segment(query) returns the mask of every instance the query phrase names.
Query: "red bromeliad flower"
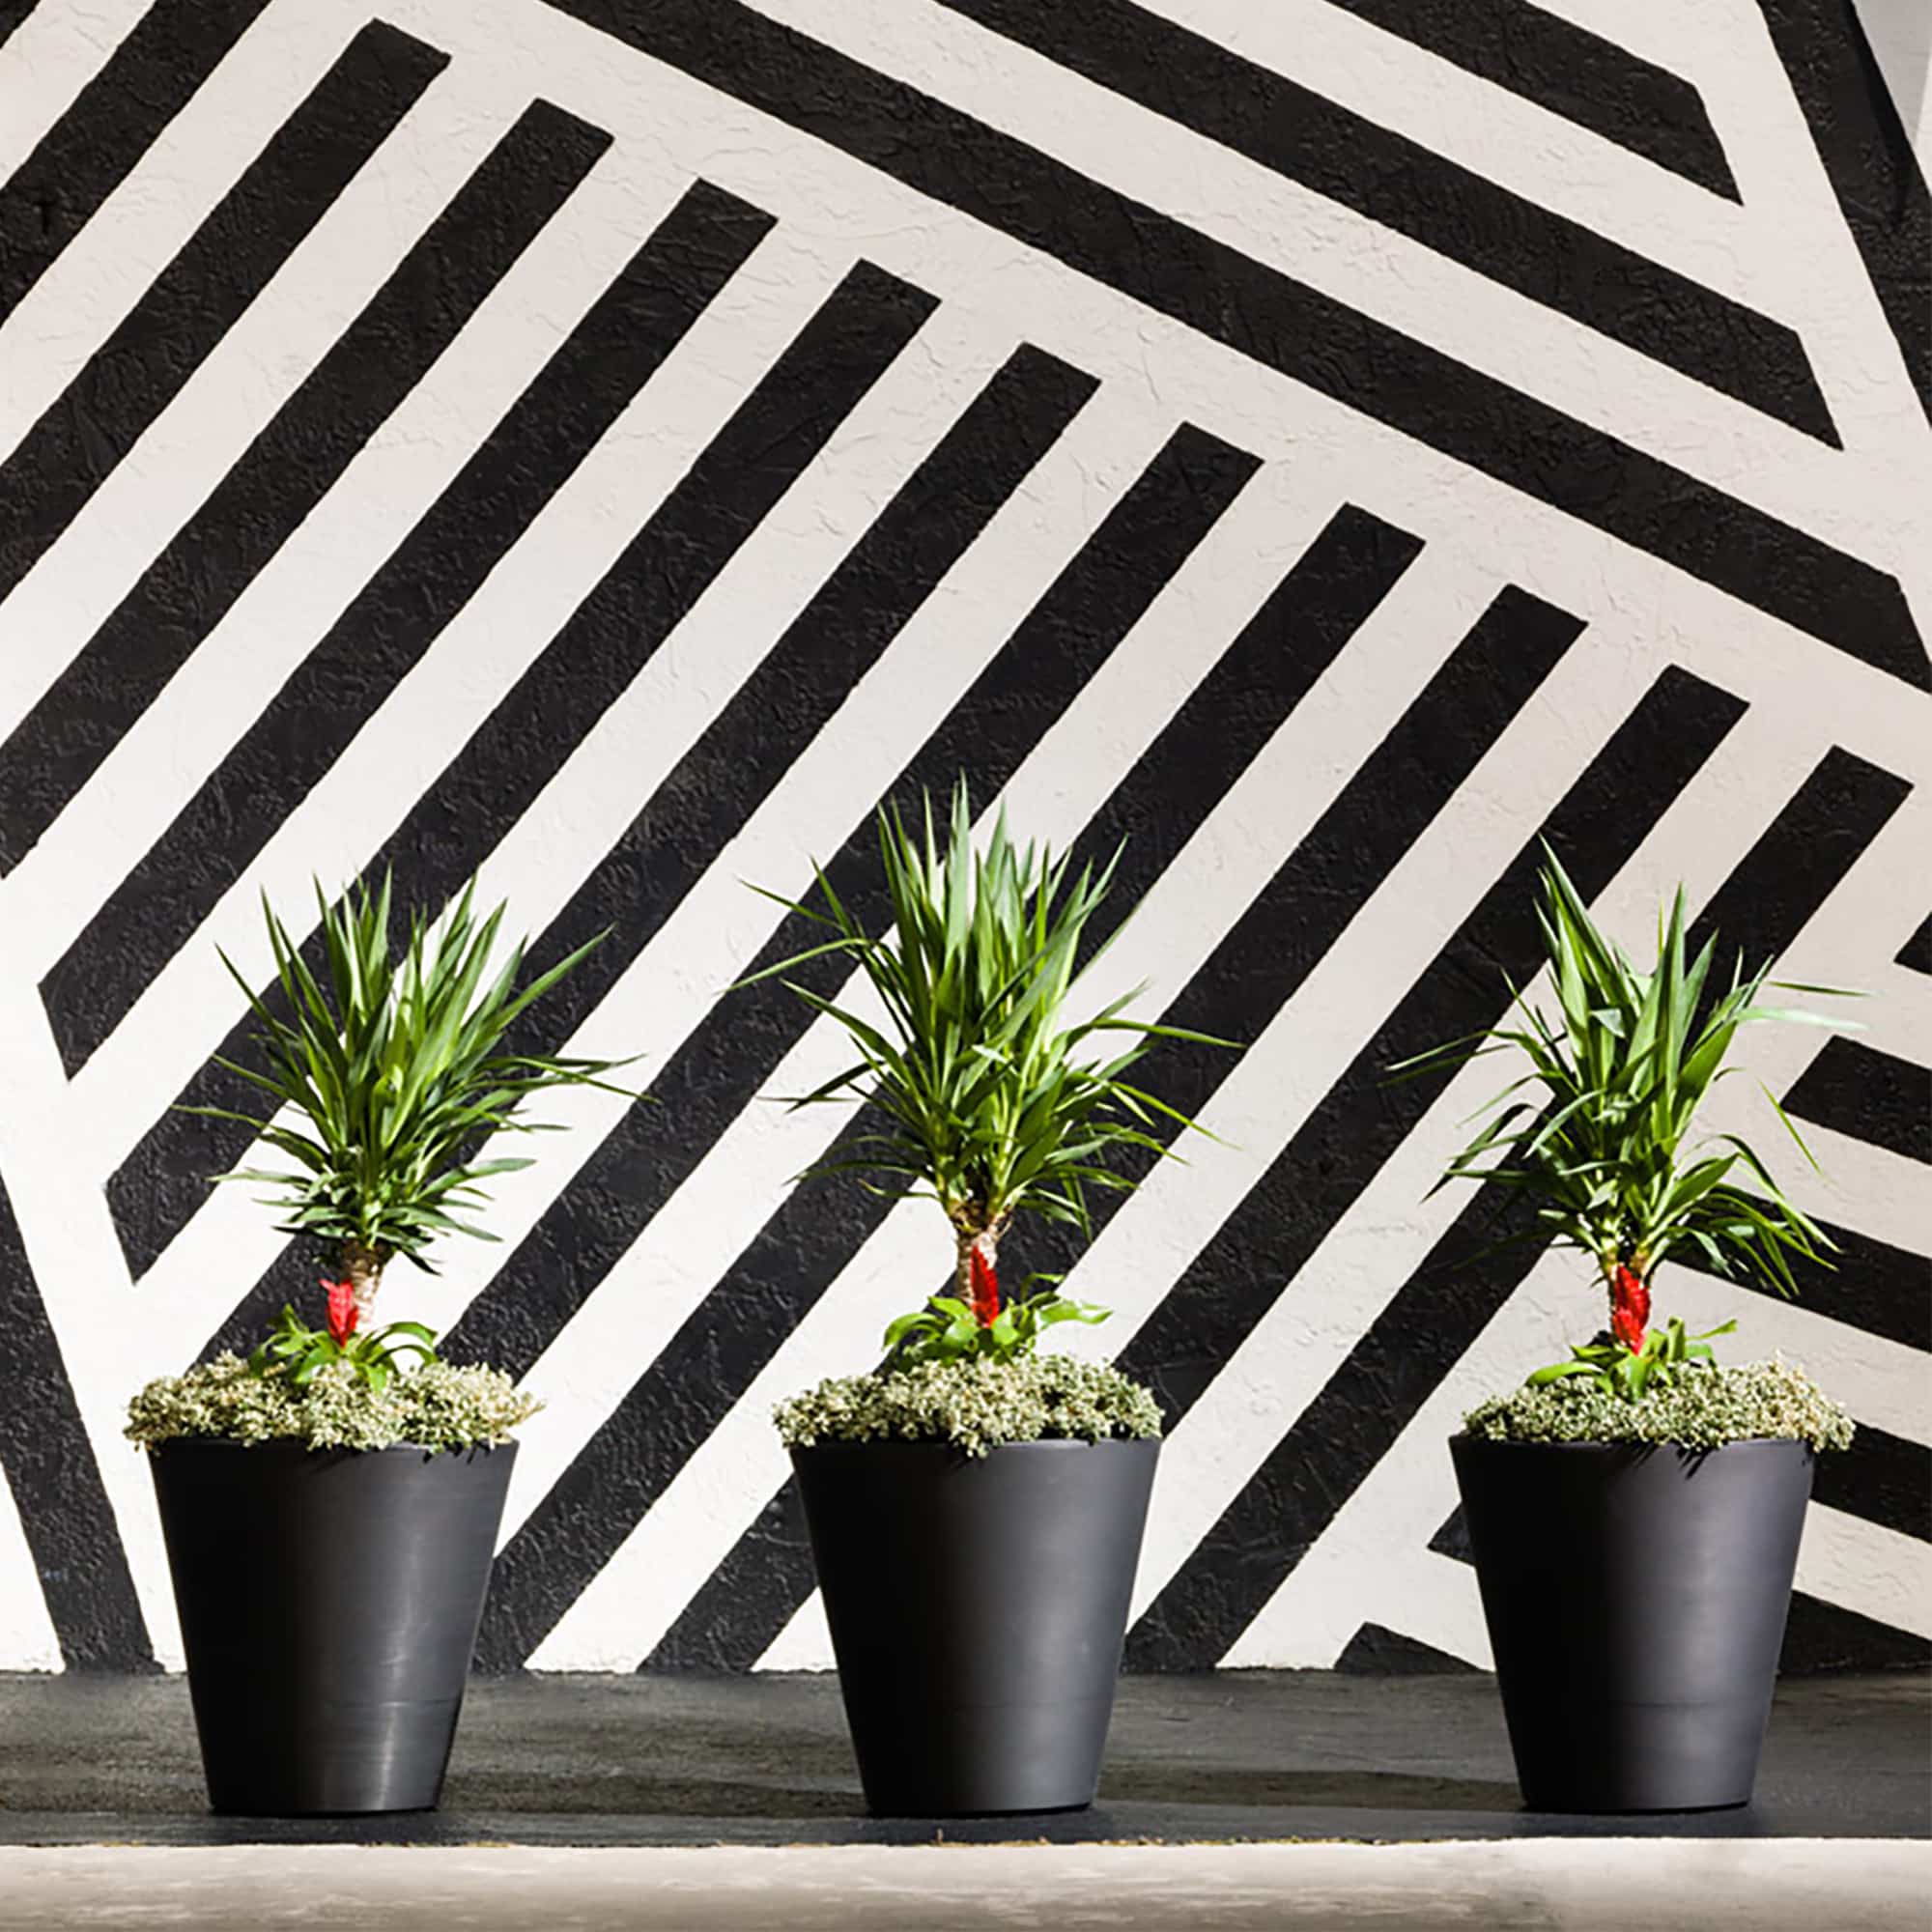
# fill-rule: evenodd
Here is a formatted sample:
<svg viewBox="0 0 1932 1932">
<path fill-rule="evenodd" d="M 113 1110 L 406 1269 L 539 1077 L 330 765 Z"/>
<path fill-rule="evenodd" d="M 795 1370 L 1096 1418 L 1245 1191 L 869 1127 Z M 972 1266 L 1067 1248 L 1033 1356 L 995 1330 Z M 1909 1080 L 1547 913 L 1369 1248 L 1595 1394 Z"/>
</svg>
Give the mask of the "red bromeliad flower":
<svg viewBox="0 0 1932 1932">
<path fill-rule="evenodd" d="M 359 1317 L 353 1284 L 347 1281 L 334 1282 L 324 1279 L 321 1284 L 327 1295 L 327 1325 L 329 1334 L 338 1347 L 345 1345 L 356 1328 Z"/>
<path fill-rule="evenodd" d="M 971 1306 L 974 1314 L 980 1326 L 989 1326 L 999 1318 L 1000 1302 L 995 1266 L 986 1257 L 981 1247 L 976 1243 L 970 1253 Z"/>
<path fill-rule="evenodd" d="M 1618 1263 L 1611 1277 L 1611 1331 L 1634 1355 L 1641 1351 L 1647 1327 L 1651 1301 L 1650 1291 L 1639 1275 L 1626 1264 Z"/>
</svg>

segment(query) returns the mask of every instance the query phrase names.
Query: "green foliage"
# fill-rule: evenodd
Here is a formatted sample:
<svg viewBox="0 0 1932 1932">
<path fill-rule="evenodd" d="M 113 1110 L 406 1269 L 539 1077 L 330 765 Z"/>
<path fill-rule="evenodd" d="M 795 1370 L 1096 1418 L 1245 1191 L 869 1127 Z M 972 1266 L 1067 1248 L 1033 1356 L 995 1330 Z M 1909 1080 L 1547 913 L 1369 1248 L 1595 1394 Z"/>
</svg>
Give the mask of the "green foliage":
<svg viewBox="0 0 1932 1932">
<path fill-rule="evenodd" d="M 1527 1385 L 1537 1387 L 1573 1378 L 1592 1378 L 1613 1396 L 1630 1402 L 1641 1399 L 1651 1384 L 1669 1385 L 1685 1373 L 1716 1360 L 1711 1338 L 1736 1331 L 1734 1320 L 1695 1335 L 1689 1334 L 1681 1318 L 1671 1317 L 1662 1329 L 1646 1329 L 1641 1346 L 1634 1350 L 1614 1340 L 1572 1348 L 1572 1360 L 1534 1371 L 1527 1379 Z"/>
<path fill-rule="evenodd" d="M 422 913 L 412 914 L 400 953 L 391 942 L 391 883 L 386 876 L 378 892 L 359 882 L 332 906 L 316 887 L 326 962 L 320 983 L 266 899 L 264 909 L 286 1016 L 270 1011 L 224 953 L 223 960 L 250 1002 L 266 1067 L 222 1062 L 271 1103 L 260 1118 L 212 1106 L 187 1110 L 242 1122 L 292 1165 L 276 1170 L 243 1169 L 219 1177 L 277 1187 L 282 1230 L 339 1247 L 362 1290 L 397 1252 L 427 1268 L 422 1250 L 445 1231 L 497 1239 L 466 1217 L 488 1199 L 481 1181 L 531 1164 L 525 1158 L 471 1159 L 465 1151 L 490 1133 L 539 1129 L 515 1111 L 534 1093 L 556 1086 L 593 1084 L 622 1062 L 533 1056 L 506 1051 L 503 1037 L 528 1007 L 563 979 L 598 942 L 594 940 L 522 988 L 523 944 L 486 980 L 503 911 L 500 905 L 479 923 L 471 909 L 472 887 L 434 928 Z M 286 1123 L 273 1117 L 286 1107 L 298 1118 Z"/>
<path fill-rule="evenodd" d="M 305 1384 L 295 1386 L 285 1366 L 271 1362 L 261 1375 L 233 1353 L 150 1383 L 130 1402 L 127 1435 L 142 1447 L 174 1439 L 222 1439 L 249 1444 L 292 1438 L 318 1449 L 376 1450 L 408 1444 L 438 1452 L 503 1442 L 542 1406 L 498 1371 L 430 1360 L 375 1387 L 345 1362 L 326 1363 Z"/>
<path fill-rule="evenodd" d="M 1466 1415 L 1463 1426 L 1472 1435 L 1499 1441 L 1672 1444 L 1692 1450 L 1719 1448 L 1733 1442 L 1757 1439 L 1802 1439 L 1819 1451 L 1848 1447 L 1855 1434 L 1852 1419 L 1797 1366 L 1776 1360 L 1739 1365 L 1704 1365 L 1666 1381 L 1652 1381 L 1641 1395 L 1632 1400 L 1597 1378 L 1531 1382 L 1507 1395 L 1485 1402 Z"/>
<path fill-rule="evenodd" d="M 809 1447 L 822 1441 L 913 1440 L 947 1443 L 973 1457 L 1005 1443 L 1058 1439 L 1093 1441 L 1157 1437 L 1161 1430 L 1160 1410 L 1151 1393 L 1112 1367 L 1061 1354 L 1033 1354 L 1001 1359 L 980 1355 L 924 1362 L 869 1375 L 829 1379 L 777 1406 L 775 1420 L 786 1447 Z"/>
<path fill-rule="evenodd" d="M 1188 1128 L 1195 1123 L 1125 1077 L 1157 1038 L 1225 1045 L 1205 1036 L 1126 1017 L 1133 994 L 1072 1025 L 1064 1014 L 1086 926 L 1111 886 L 1115 862 L 1071 872 L 1068 858 L 1012 842 L 1002 812 L 982 854 L 974 853 L 968 790 L 962 779 L 952 794 L 949 833 L 942 845 L 928 795 L 920 827 L 909 828 L 895 806 L 879 810 L 879 843 L 895 927 L 886 938 L 867 933 L 819 869 L 815 906 L 770 895 L 831 936 L 753 979 L 789 974 L 806 961 L 832 953 L 856 961 L 885 1009 L 880 1026 L 787 979 L 793 993 L 844 1027 L 860 1058 L 794 1105 L 869 1099 L 885 1119 L 885 1130 L 861 1137 L 854 1156 L 813 1171 L 856 1173 L 876 1193 L 934 1198 L 952 1222 L 959 1251 L 960 1293 L 893 1325 L 888 1344 L 912 1347 L 918 1359 L 1023 1354 L 1052 1321 L 1096 1319 L 1092 1310 L 1050 1314 L 1054 1296 L 1035 1296 L 996 1339 L 966 1338 L 960 1323 L 996 1328 L 1001 1311 L 991 1270 L 999 1239 L 1016 1213 L 1030 1212 L 1091 1232 L 1090 1189 L 1130 1190 L 1134 1182 L 1105 1163 L 1122 1147 L 1169 1151 L 1152 1130 L 1163 1119 Z M 977 1287 L 970 1260 L 977 1251 L 985 1280 Z"/>
<path fill-rule="evenodd" d="M 420 1361 L 436 1360 L 435 1332 L 419 1322 L 399 1321 L 372 1331 L 338 1334 L 307 1327 L 286 1303 L 272 1332 L 249 1356 L 250 1371 L 259 1376 L 280 1368 L 292 1387 L 305 1387 L 324 1369 L 336 1362 L 379 1395 L 399 1368 L 402 1355 L 412 1354 Z"/>
<path fill-rule="evenodd" d="M 1769 981 L 1767 966 L 1747 975 L 1740 958 L 1721 991 L 1711 983 L 1717 938 L 1687 960 L 1685 900 L 1681 887 L 1660 926 L 1659 956 L 1651 972 L 1642 972 L 1600 931 L 1553 853 L 1543 870 L 1539 920 L 1561 1012 L 1553 1023 L 1519 993 L 1510 1023 L 1433 1049 L 1396 1069 L 1414 1076 L 1500 1051 L 1521 1055 L 1529 1069 L 1482 1109 L 1486 1123 L 1438 1179 L 1483 1179 L 1528 1199 L 1545 1238 L 1590 1254 L 1612 1291 L 1618 1341 L 1596 1343 L 1543 1378 L 1593 1376 L 1625 1400 L 1638 1400 L 1655 1378 L 1666 1381 L 1711 1359 L 1701 1338 L 1647 1331 L 1650 1277 L 1675 1252 L 1700 1259 L 1711 1270 L 1795 1294 L 1792 1256 L 1822 1264 L 1831 1240 L 1784 1193 L 1753 1148 L 1729 1133 L 1691 1139 L 1696 1114 L 1719 1079 L 1741 1028 L 1770 1018 L 1832 1025 L 1819 1014 L 1765 1004 L 1765 988 L 1828 994 L 1833 990 Z M 1810 1160 L 1795 1126 L 1776 1109 L 1797 1147 Z"/>
<path fill-rule="evenodd" d="M 1043 1329 L 1070 1320 L 1091 1325 L 1106 1321 L 1111 1311 L 1066 1299 L 1049 1290 L 1009 1299 L 990 1321 L 981 1321 L 969 1302 L 954 1296 L 936 1296 L 923 1308 L 896 1318 L 885 1331 L 889 1362 L 895 1367 L 974 1357 L 1006 1362 L 1032 1353 Z"/>
</svg>

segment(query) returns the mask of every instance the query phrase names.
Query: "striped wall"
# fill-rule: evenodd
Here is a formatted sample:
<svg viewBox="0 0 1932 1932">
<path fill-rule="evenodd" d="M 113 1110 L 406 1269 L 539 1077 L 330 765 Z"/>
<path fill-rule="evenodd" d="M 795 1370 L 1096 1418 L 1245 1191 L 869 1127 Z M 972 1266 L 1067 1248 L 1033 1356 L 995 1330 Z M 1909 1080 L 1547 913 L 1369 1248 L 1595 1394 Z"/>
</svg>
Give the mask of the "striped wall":
<svg viewBox="0 0 1932 1932">
<path fill-rule="evenodd" d="M 246 1145 L 176 1102 L 223 1102 L 246 1030 L 215 948 L 265 979 L 260 894 L 300 920 L 309 884 L 385 865 L 433 901 L 478 868 L 546 961 L 611 927 L 528 1041 L 643 1056 L 655 1105 L 566 1093 L 541 1165 L 498 1186 L 499 1248 L 464 1244 L 396 1304 L 549 1396 L 522 1453 L 480 1650 L 488 1667 L 755 1669 L 829 1662 L 800 1516 L 767 1415 L 779 1394 L 869 1359 L 882 1321 L 948 1273 L 938 1216 L 792 1178 L 837 1144 L 838 1119 L 772 1106 L 837 1065 L 838 1041 L 779 991 L 719 992 L 801 939 L 743 880 L 803 891 L 813 856 L 878 919 L 867 815 L 962 769 L 1034 832 L 1096 854 L 1128 839 L 1113 917 L 1145 903 L 1081 985 L 1247 1043 L 1237 1056 L 1162 1052 L 1149 1078 L 1215 1131 L 1110 1209 L 1090 1250 L 1031 1230 L 1011 1258 L 1118 1310 L 1079 1341 L 1153 1380 L 1172 1424 L 1128 1643 L 1130 1665 L 1457 1669 L 1489 1662 L 1442 1439 L 1468 1400 L 1556 1352 L 1597 1311 L 1573 1264 L 1523 1246 L 1487 1257 L 1497 1203 L 1425 1192 L 1485 1081 L 1387 1086 L 1392 1059 L 1492 1019 L 1537 953 L 1527 898 L 1542 838 L 1633 943 L 1680 876 L 1701 920 L 1798 978 L 1870 989 L 1861 1035 L 1765 1030 L 1715 1124 L 1764 1129 L 1773 1093 L 1805 1122 L 1826 1173 L 1793 1182 L 1844 1250 L 1795 1307 L 1680 1269 L 1669 1305 L 1803 1359 L 1854 1407 L 1860 1446 L 1821 1470 L 1786 1654 L 1795 1669 L 1932 1655 L 1932 214 L 1925 185 L 1932 45 L 1910 0 L 0 0 L 0 1667 L 154 1667 L 181 1657 L 146 1471 L 118 1430 L 132 1386 L 251 1335 L 317 1272 L 241 1190 L 206 1186 Z"/>
</svg>

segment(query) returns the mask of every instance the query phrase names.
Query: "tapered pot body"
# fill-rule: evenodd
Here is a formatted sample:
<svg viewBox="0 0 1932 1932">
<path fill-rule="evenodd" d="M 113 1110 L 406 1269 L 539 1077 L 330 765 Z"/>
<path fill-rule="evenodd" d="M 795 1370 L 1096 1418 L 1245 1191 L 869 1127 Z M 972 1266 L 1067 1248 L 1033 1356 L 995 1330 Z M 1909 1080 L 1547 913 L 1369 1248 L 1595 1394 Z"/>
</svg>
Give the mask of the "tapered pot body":
<svg viewBox="0 0 1932 1932">
<path fill-rule="evenodd" d="M 1530 1810 L 1599 1813 L 1707 1809 L 1748 1803 L 1766 1727 L 1814 1463 L 1809 1446 L 1796 1441 L 1742 1441 L 1710 1452 L 1651 1445 L 1498 1442 L 1459 1435 L 1451 1443 L 1523 1800 Z"/>
<path fill-rule="evenodd" d="M 515 1452 L 514 1444 L 438 1454 L 408 1446 L 375 1451 L 308 1450 L 299 1443 L 177 1440 L 156 1446 L 152 1463 L 177 1601 L 211 1804 L 217 1813 L 280 1816 L 426 1809 L 437 1804 L 457 1723 Z"/>
<path fill-rule="evenodd" d="M 867 1806 L 879 1815 L 929 1817 L 1073 1809 L 1092 1804 L 1096 1789 L 1158 1449 L 1157 1441 L 1043 1442 L 1005 1445 L 973 1459 L 940 1443 L 826 1443 L 793 1452 Z"/>
</svg>

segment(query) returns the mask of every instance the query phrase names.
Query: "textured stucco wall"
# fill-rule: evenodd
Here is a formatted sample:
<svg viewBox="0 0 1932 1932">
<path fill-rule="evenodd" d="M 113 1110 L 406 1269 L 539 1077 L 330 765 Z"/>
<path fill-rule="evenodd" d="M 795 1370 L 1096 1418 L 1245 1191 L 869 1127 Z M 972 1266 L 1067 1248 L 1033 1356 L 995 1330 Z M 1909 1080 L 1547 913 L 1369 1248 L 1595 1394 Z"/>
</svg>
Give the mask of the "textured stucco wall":
<svg viewBox="0 0 1932 1932">
<path fill-rule="evenodd" d="M 545 1022 L 544 1043 L 640 1055 L 657 1106 L 564 1095 L 540 1166 L 498 1186 L 499 1249 L 467 1244 L 390 1300 L 548 1395 L 522 1454 L 481 1651 L 490 1666 L 747 1668 L 828 1661 L 799 1519 L 766 1417 L 778 1394 L 869 1358 L 883 1321 L 943 1276 L 948 1236 L 930 1208 L 794 1180 L 840 1123 L 771 1105 L 839 1065 L 838 1039 L 777 990 L 719 992 L 801 939 L 743 880 L 802 892 L 814 857 L 870 909 L 869 810 L 964 772 L 1037 837 L 1125 855 L 1117 910 L 1146 900 L 1090 979 L 1245 1048 L 1156 1056 L 1148 1077 L 1216 1132 L 1108 1212 L 1092 1251 L 1033 1232 L 1009 1255 L 1118 1311 L 1077 1341 L 1151 1378 L 1172 1416 L 1128 1662 L 1461 1668 L 1489 1657 L 1442 1442 L 1465 1402 L 1588 1329 L 1594 1296 L 1564 1257 L 1482 1259 L 1490 1204 L 1426 1190 L 1488 1081 L 1387 1086 L 1391 1060 L 1489 1020 L 1536 954 L 1525 889 L 1545 835 L 1634 946 L 1680 878 L 1704 922 L 1794 978 L 1871 990 L 1856 1038 L 1765 1029 L 1712 1122 L 1776 1139 L 1767 1089 L 1802 1117 L 1826 1172 L 1792 1180 L 1845 1251 L 1795 1308 L 1678 1269 L 1667 1306 L 1804 1359 L 1859 1415 L 1861 1447 L 1821 1473 L 1786 1657 L 1793 1667 L 1922 1659 L 1932 1633 L 1927 1405 L 1932 920 L 1924 780 L 1932 774 L 1932 227 L 1922 168 L 1926 40 L 1900 0 L 51 0 L 0 12 L 0 1280 L 19 1395 L 0 1418 L 0 1667 L 179 1662 L 147 1474 L 117 1430 L 131 1386 L 254 1331 L 316 1272 L 242 1191 L 205 1185 L 246 1146 L 172 1103 L 220 1100 L 242 1012 L 216 948 L 260 975 L 259 894 L 287 910 L 375 862 L 436 900 L 476 868 L 545 959 L 612 928 Z"/>
</svg>

